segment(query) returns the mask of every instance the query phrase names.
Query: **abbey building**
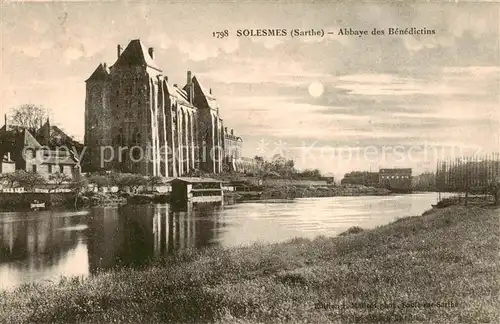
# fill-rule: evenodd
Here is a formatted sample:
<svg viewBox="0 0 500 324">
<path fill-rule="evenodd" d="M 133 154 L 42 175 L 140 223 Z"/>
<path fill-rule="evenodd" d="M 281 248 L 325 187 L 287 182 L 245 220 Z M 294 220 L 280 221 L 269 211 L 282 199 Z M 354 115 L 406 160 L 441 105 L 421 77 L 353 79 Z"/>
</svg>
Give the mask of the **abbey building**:
<svg viewBox="0 0 500 324">
<path fill-rule="evenodd" d="M 86 81 L 85 123 L 86 169 L 90 171 L 101 170 L 116 170 L 152 176 L 174 177 L 188 174 L 196 169 L 211 173 L 219 173 L 225 170 L 235 170 L 239 164 L 236 160 L 241 156 L 241 139 L 232 132 L 228 132 L 219 113 L 219 105 L 211 90 L 203 87 L 197 78 L 188 71 L 186 75 L 186 82 L 184 86 L 172 85 L 163 71 L 155 62 L 154 49 L 145 47 L 141 40 L 132 40 L 124 50 L 118 44 L 116 61 L 111 67 L 101 63 Z"/>
</svg>

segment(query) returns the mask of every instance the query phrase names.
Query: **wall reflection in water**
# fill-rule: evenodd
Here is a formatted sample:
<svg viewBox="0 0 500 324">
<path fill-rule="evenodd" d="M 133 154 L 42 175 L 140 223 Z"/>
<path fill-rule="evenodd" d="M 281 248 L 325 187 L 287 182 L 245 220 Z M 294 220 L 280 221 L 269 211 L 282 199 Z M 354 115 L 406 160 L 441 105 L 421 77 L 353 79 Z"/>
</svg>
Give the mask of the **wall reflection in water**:
<svg viewBox="0 0 500 324">
<path fill-rule="evenodd" d="M 188 248 L 197 248 L 210 246 L 217 243 L 217 231 L 223 224 L 220 220 L 220 206 L 212 205 L 188 205 L 181 209 L 174 210 L 168 205 L 143 205 L 141 206 L 127 206 L 117 209 L 110 209 L 104 208 L 94 209 L 88 220 L 88 251 L 90 272 L 124 266 L 140 266 L 145 264 L 153 258 L 162 255 L 171 254 L 176 251 Z"/>
<path fill-rule="evenodd" d="M 72 276 L 77 275 L 84 275 L 88 272 L 87 253 L 85 241 L 86 219 L 86 213 L 51 212 L 47 211 L 38 213 L 33 212 L 11 213 L 2 213 L 0 220 L 0 289 L 15 287 L 21 283 L 54 278 L 62 275 Z"/>
<path fill-rule="evenodd" d="M 182 209 L 173 211 L 169 205 L 144 205 L 119 208 L 94 208 L 90 211 L 82 212 L 54 212 L 0 213 L 0 290 L 12 288 L 26 282 L 49 280 L 57 280 L 61 276 L 84 276 L 98 271 L 116 267 L 144 265 L 150 259 L 161 255 L 170 254 L 182 249 L 209 246 L 216 243 L 217 229 L 223 225 L 219 220 L 221 207 L 212 205 L 196 206 L 189 205 Z"/>
</svg>

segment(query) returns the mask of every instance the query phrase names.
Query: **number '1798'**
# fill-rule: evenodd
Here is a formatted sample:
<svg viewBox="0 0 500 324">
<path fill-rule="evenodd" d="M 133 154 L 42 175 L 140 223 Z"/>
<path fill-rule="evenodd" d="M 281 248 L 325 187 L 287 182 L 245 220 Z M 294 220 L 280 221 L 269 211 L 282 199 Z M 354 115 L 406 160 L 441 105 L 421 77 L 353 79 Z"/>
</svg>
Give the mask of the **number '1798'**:
<svg viewBox="0 0 500 324">
<path fill-rule="evenodd" d="M 215 38 L 222 39 L 229 36 L 229 34 L 228 30 L 224 30 L 222 31 L 217 31 L 213 32 L 213 37 Z"/>
</svg>

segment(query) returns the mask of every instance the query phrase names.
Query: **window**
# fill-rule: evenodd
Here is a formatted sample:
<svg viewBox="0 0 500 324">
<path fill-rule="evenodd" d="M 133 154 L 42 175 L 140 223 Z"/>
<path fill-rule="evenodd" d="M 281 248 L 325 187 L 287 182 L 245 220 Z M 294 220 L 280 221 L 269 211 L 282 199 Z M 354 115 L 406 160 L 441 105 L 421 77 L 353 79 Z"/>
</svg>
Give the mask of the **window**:
<svg viewBox="0 0 500 324">
<path fill-rule="evenodd" d="M 52 165 L 50 164 L 48 164 L 48 173 L 52 173 Z"/>
<path fill-rule="evenodd" d="M 63 172 L 64 168 L 63 170 L 63 165 L 59 165 L 59 169 L 60 173 L 64 173 Z"/>
<path fill-rule="evenodd" d="M 32 165 L 32 172 L 36 173 L 37 171 L 37 165 Z"/>
</svg>

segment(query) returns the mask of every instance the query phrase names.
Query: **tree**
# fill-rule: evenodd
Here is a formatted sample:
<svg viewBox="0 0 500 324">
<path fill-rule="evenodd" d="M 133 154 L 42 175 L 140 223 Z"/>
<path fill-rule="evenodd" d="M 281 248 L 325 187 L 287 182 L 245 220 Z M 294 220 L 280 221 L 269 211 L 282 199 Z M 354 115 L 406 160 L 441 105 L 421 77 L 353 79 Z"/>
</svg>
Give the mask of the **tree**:
<svg viewBox="0 0 500 324">
<path fill-rule="evenodd" d="M 137 192 L 137 191 L 140 186 L 144 186 L 147 185 L 147 178 L 146 180 L 143 176 L 136 174 L 131 174 L 127 181 L 128 186 L 134 191 L 132 192 Z"/>
<path fill-rule="evenodd" d="M 3 183 L 7 183 L 10 188 L 14 187 L 14 184 L 15 186 L 17 179 L 16 172 L 12 173 L 6 173 L 0 174 L 0 181 Z"/>
<path fill-rule="evenodd" d="M 494 199 L 494 204 L 496 205 L 500 205 L 500 180 L 495 180 L 491 182 L 489 186 L 489 190 Z"/>
<path fill-rule="evenodd" d="M 49 175 L 49 179 L 54 185 L 55 186 L 54 189 L 56 189 L 60 188 L 61 185 L 66 182 L 70 182 L 72 180 L 69 176 L 65 174 L 60 172 L 56 172 Z"/>
<path fill-rule="evenodd" d="M 104 187 L 109 186 L 110 184 L 110 180 L 107 176 L 103 175 L 97 175 L 99 174 L 95 175 L 92 175 L 88 178 L 88 182 L 97 186 L 98 189 Z"/>
<path fill-rule="evenodd" d="M 163 178 L 160 176 L 151 176 L 150 178 L 149 176 L 148 182 L 151 186 L 151 191 L 154 191 L 154 187 L 163 183 Z"/>
<path fill-rule="evenodd" d="M 11 119 L 11 123 L 15 125 L 24 127 L 28 129 L 34 135 L 48 115 L 46 109 L 41 106 L 39 106 L 32 104 L 23 104 L 23 105 L 16 107 L 13 112 Z"/>
<path fill-rule="evenodd" d="M 124 188 L 126 185 L 126 173 L 114 172 L 113 172 L 107 177 L 108 181 L 107 185 L 113 185 L 118 187 L 119 191 L 123 190 L 123 186 Z"/>
<path fill-rule="evenodd" d="M 81 196 L 83 192 L 88 186 L 89 182 L 87 179 L 83 178 L 82 180 L 76 181 L 71 182 L 70 185 L 71 190 L 75 193 L 75 197 L 74 206 L 76 209 L 77 205 L 77 201 L 79 197 L 80 196 Z"/>
<path fill-rule="evenodd" d="M 190 177 L 206 177 L 207 175 L 207 174 L 199 169 L 193 169 L 189 171 L 185 176 Z"/>
<path fill-rule="evenodd" d="M 260 163 L 264 162 L 264 158 L 260 156 L 255 155 L 257 156 L 254 157 L 254 161 L 255 160 L 259 163 L 260 161 Z"/>
<path fill-rule="evenodd" d="M 28 190 L 32 190 L 38 185 L 45 184 L 46 181 L 40 174 L 32 172 L 27 172 L 23 170 L 17 170 L 14 172 L 0 175 L 2 180 L 9 183 L 10 187 L 18 186 L 23 187 Z"/>
<path fill-rule="evenodd" d="M 112 184 L 117 186 L 121 192 L 125 187 L 129 187 L 135 192 L 136 192 L 139 186 L 145 185 L 147 184 L 147 180 L 142 176 L 137 174 L 127 173 L 112 173 L 110 177 Z"/>
<path fill-rule="evenodd" d="M 307 169 L 299 173 L 299 177 L 313 180 L 311 179 L 317 180 L 323 178 L 319 169 Z"/>
</svg>

